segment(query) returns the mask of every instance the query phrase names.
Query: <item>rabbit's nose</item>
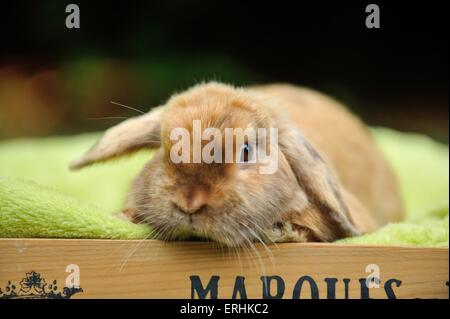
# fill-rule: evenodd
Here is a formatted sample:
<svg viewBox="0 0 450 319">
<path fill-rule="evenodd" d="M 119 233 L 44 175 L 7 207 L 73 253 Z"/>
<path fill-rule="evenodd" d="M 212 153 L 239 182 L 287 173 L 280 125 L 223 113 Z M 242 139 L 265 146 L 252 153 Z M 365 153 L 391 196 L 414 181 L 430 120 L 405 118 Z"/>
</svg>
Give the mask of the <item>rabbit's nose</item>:
<svg viewBox="0 0 450 319">
<path fill-rule="evenodd" d="M 196 189 L 189 191 L 180 193 L 176 195 L 173 201 L 174 205 L 178 207 L 182 211 L 187 214 L 193 214 L 201 212 L 207 205 L 208 198 L 208 194 L 204 191 L 200 189 Z"/>
</svg>

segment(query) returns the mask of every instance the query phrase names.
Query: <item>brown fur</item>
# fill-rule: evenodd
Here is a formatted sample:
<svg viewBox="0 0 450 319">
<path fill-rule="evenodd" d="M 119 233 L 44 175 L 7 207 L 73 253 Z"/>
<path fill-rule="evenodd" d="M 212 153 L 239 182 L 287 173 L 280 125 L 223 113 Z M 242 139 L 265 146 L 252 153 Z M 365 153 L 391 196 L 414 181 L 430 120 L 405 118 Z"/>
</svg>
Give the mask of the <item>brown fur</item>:
<svg viewBox="0 0 450 319">
<path fill-rule="evenodd" d="M 74 168 L 126 154 L 141 147 L 159 147 L 158 151 L 134 182 L 123 212 L 137 222 L 146 222 L 154 227 L 157 238 L 165 239 L 184 238 L 193 235 L 210 238 L 230 246 L 247 245 L 253 241 L 330 241 L 371 231 L 390 221 L 398 221 L 401 217 L 402 208 L 393 175 L 364 125 L 337 102 L 317 92 L 288 85 L 273 85 L 243 89 L 216 83 L 210 83 L 196 86 L 171 98 L 166 105 L 134 120 L 129 120 L 109 130 L 89 152 L 74 164 Z M 259 174 L 258 164 L 241 166 L 237 163 L 222 164 L 192 163 L 175 164 L 169 160 L 169 151 L 173 143 L 169 138 L 169 133 L 173 128 L 182 127 L 192 132 L 192 122 L 197 119 L 202 120 L 202 127 L 228 128 L 279 128 L 278 171 L 271 175 Z"/>
<path fill-rule="evenodd" d="M 394 175 L 364 124 L 337 101 L 331 98 L 312 90 L 283 84 L 277 84 L 254 88 L 257 90 L 276 97 L 287 111 L 290 119 L 302 132 L 308 140 L 320 153 L 349 193 L 354 194 L 354 201 L 359 200 L 368 210 L 378 225 L 383 225 L 388 222 L 399 221 L 403 218 L 403 209 Z"/>
</svg>

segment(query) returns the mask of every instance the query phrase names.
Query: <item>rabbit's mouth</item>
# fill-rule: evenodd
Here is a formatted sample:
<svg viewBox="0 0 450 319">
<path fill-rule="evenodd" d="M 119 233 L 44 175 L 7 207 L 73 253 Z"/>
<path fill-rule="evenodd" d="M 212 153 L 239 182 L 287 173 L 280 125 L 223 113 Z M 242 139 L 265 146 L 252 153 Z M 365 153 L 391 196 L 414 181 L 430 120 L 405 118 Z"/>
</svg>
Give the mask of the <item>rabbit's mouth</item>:
<svg viewBox="0 0 450 319">
<path fill-rule="evenodd" d="M 264 221 L 259 221 L 247 214 L 243 214 L 242 212 L 224 209 L 216 210 L 207 207 L 200 212 L 189 214 L 173 206 L 168 218 L 160 219 L 149 219 L 149 225 L 153 227 L 155 239 L 170 241 L 175 241 L 179 240 L 188 241 L 213 241 L 224 247 L 243 248 L 253 246 L 257 243 L 266 244 L 272 242 L 271 238 L 267 235 L 265 229 L 272 226 L 263 225 Z"/>
<path fill-rule="evenodd" d="M 211 223 L 211 222 L 204 219 L 194 217 L 192 218 L 188 218 L 188 221 L 176 226 L 175 235 L 172 240 L 217 242 L 221 246 L 233 248 L 243 248 L 253 246 L 258 243 L 266 244 L 271 242 L 271 239 L 262 231 L 260 232 L 258 228 L 252 228 L 248 225 L 241 223 L 233 223 L 229 221 L 222 220 Z"/>
</svg>

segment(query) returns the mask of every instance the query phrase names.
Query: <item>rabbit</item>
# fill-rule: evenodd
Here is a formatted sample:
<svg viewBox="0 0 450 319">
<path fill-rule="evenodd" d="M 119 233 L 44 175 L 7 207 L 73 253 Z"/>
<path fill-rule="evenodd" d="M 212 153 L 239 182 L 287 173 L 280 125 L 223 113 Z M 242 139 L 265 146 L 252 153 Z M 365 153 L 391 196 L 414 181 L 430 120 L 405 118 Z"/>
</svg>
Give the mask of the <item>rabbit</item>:
<svg viewBox="0 0 450 319">
<path fill-rule="evenodd" d="M 241 87 L 215 82 L 207 82 L 192 87 L 169 98 L 166 104 L 157 107 L 145 114 L 125 121 L 110 129 L 80 158 L 71 163 L 70 168 L 77 169 L 99 162 L 123 156 L 144 148 L 155 149 L 154 155 L 132 183 L 122 214 L 134 222 L 150 224 L 156 240 L 179 240 L 197 238 L 214 241 L 225 246 L 234 247 L 246 246 L 254 242 L 328 242 L 369 233 L 390 222 L 401 221 L 403 214 L 403 206 L 394 175 L 366 126 L 337 101 L 312 89 L 286 84 L 275 84 Z M 277 170 L 271 174 L 261 174 L 257 164 L 239 163 L 193 163 L 189 162 L 175 163 L 171 158 L 171 148 L 175 145 L 170 133 L 177 128 L 183 128 L 192 133 L 195 120 L 222 131 L 226 128 L 277 128 L 278 140 L 274 152 L 277 156 Z M 245 143 L 237 146 L 236 151 L 247 155 L 249 145 Z"/>
</svg>

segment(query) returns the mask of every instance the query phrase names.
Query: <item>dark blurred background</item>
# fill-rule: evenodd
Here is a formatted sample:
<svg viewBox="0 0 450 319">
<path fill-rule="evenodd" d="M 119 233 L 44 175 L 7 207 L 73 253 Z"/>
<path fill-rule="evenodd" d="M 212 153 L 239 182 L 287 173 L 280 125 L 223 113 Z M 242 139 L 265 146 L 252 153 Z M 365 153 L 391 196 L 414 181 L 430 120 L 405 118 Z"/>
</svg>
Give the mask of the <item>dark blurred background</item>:
<svg viewBox="0 0 450 319">
<path fill-rule="evenodd" d="M 367 1 L 274 1 L 267 3 L 260 1 L 186 1 L 178 0 L 156 1 L 78 1 L 44 0 L 1 2 L 0 9 L 0 139 L 24 136 L 42 136 L 100 130 L 117 123 L 120 119 L 91 119 L 101 117 L 126 117 L 135 115 L 132 111 L 110 104 L 111 100 L 146 110 L 165 101 L 170 94 L 205 80 L 219 80 L 239 85 L 273 82 L 289 82 L 312 87 L 333 95 L 345 103 L 371 125 L 382 125 L 405 131 L 421 132 L 448 143 L 448 1 L 372 1 L 381 7 L 381 29 L 366 29 L 365 24 Z M 70 3 L 78 4 L 81 12 L 81 29 L 66 29 L 66 6 Z"/>
</svg>

